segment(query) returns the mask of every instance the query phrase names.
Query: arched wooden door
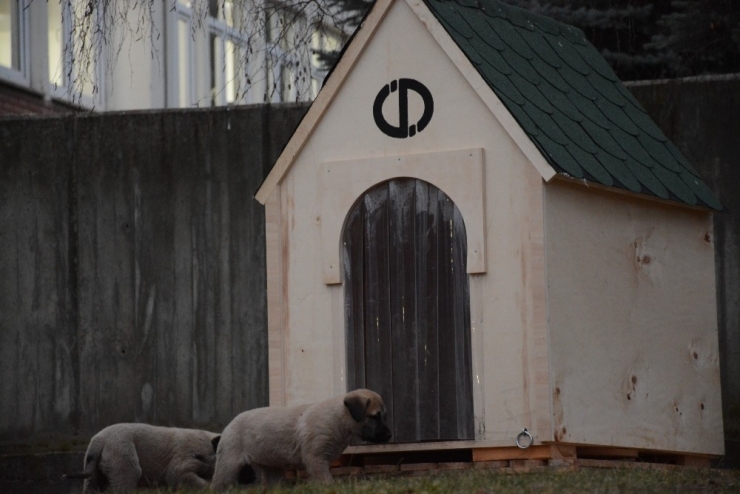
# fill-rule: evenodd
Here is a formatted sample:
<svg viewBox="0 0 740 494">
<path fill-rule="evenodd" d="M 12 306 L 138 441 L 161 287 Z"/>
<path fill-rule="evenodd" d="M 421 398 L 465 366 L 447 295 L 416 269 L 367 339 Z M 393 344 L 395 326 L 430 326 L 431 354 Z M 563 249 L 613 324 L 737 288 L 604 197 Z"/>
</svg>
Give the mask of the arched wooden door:
<svg viewBox="0 0 740 494">
<path fill-rule="evenodd" d="M 343 265 L 345 285 L 345 320 L 347 335 L 348 389 L 367 387 L 380 393 L 386 404 L 394 442 L 474 439 L 470 335 L 469 286 L 466 270 L 466 237 L 464 224 L 458 208 L 441 190 L 422 180 L 402 178 L 382 183 L 366 192 L 358 201 L 348 215 L 343 234 Z"/>
</svg>

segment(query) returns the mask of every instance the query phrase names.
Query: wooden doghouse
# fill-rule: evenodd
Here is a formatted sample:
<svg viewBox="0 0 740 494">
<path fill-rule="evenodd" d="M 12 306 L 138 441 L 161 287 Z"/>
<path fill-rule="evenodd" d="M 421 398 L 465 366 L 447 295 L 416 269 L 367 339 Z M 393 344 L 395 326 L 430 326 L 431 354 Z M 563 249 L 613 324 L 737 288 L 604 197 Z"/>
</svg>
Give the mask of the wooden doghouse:
<svg viewBox="0 0 740 494">
<path fill-rule="evenodd" d="M 599 451 L 606 455 L 645 451 L 709 457 L 724 454 L 715 296 L 712 212 L 723 207 L 674 145 L 670 143 L 579 30 L 495 1 L 377 0 L 255 197 L 266 206 L 270 404 L 279 406 L 310 402 L 365 386 L 381 393 L 388 407 L 395 441 L 387 445 L 350 447 L 356 453 L 470 448 L 474 460 L 514 457 L 543 458 Z M 526 428 L 534 444 L 517 456 L 516 437 L 527 445 Z"/>
</svg>

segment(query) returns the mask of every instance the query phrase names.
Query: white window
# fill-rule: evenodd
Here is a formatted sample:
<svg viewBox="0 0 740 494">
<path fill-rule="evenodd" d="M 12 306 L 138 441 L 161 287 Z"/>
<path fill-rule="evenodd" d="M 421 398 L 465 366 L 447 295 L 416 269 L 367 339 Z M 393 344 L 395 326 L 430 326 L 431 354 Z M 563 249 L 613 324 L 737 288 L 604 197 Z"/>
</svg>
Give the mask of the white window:
<svg viewBox="0 0 740 494">
<path fill-rule="evenodd" d="M 168 67 L 167 76 L 167 93 L 168 107 L 188 108 L 197 104 L 196 95 L 194 64 L 195 56 L 193 22 L 193 13 L 190 1 L 178 0 L 174 5 L 173 11 L 168 11 L 167 54 Z"/>
<path fill-rule="evenodd" d="M 322 26 L 317 26 L 316 30 L 313 32 L 311 42 L 312 53 L 311 64 L 311 87 L 312 97 L 315 98 L 320 90 L 328 71 L 320 57 L 320 53 L 338 52 L 342 47 L 342 39 L 340 34 Z"/>
<path fill-rule="evenodd" d="M 309 61 L 307 48 L 302 38 L 306 37 L 307 23 L 305 18 L 283 8 L 268 11 L 267 28 L 267 88 L 266 101 L 277 102 L 291 102 L 306 99 L 309 95 L 306 90 L 309 86 L 308 81 Z"/>
<path fill-rule="evenodd" d="M 0 0 L 0 78 L 21 85 L 29 86 L 28 37 L 28 31 L 27 0 Z"/>
<path fill-rule="evenodd" d="M 246 21 L 238 17 L 233 1 L 225 1 L 216 5 L 212 5 L 209 14 L 209 35 L 211 64 L 210 71 L 210 85 L 213 105 L 218 106 L 229 104 L 241 104 L 249 102 L 248 93 L 250 83 L 248 61 L 248 40 L 240 31 L 239 24 Z"/>
<path fill-rule="evenodd" d="M 91 108 L 102 103 L 101 97 L 104 71 L 102 62 L 103 44 L 102 34 L 99 30 L 101 11 L 87 0 L 72 0 L 62 3 L 50 0 L 47 4 L 48 66 L 49 92 L 56 97 L 67 99 L 86 107 Z"/>
<path fill-rule="evenodd" d="M 63 88 L 67 86 L 64 74 L 65 60 L 64 49 L 69 27 L 64 25 L 70 23 L 68 18 L 66 23 L 61 2 L 51 1 L 47 3 L 47 21 L 48 43 L 48 72 L 49 82 L 55 87 Z"/>
</svg>

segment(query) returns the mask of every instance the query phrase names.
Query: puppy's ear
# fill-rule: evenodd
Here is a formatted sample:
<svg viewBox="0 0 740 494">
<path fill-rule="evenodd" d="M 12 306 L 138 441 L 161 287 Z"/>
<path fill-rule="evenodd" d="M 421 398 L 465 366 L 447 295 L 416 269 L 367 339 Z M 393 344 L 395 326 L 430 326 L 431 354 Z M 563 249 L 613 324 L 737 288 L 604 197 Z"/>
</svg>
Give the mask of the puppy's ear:
<svg viewBox="0 0 740 494">
<path fill-rule="evenodd" d="M 366 409 L 370 402 L 370 398 L 364 398 L 361 396 L 355 395 L 345 397 L 344 404 L 348 409 L 353 419 L 357 422 L 361 422 L 364 418 Z"/>
<path fill-rule="evenodd" d="M 221 438 L 220 434 L 219 436 L 214 437 L 211 441 L 211 443 L 213 447 L 214 452 L 218 451 L 217 450 L 217 448 Z"/>
</svg>

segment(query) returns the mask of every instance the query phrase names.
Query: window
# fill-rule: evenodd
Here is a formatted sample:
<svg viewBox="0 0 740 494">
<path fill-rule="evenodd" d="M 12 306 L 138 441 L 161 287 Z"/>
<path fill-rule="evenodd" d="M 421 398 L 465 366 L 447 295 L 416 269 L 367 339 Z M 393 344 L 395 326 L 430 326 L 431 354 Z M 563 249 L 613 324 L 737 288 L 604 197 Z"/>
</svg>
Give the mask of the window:
<svg viewBox="0 0 740 494">
<path fill-rule="evenodd" d="M 211 61 L 211 86 L 212 104 L 216 106 L 231 104 L 247 103 L 249 99 L 247 95 L 250 81 L 247 63 L 248 45 L 247 39 L 240 33 L 239 24 L 246 22 L 238 16 L 240 12 L 235 9 L 234 2 L 229 1 L 219 2 L 212 2 L 209 14 L 209 34 Z"/>
<path fill-rule="evenodd" d="M 342 39 L 339 33 L 333 32 L 322 26 L 318 26 L 312 35 L 311 44 L 312 51 L 311 64 L 311 87 L 312 97 L 315 98 L 321 88 L 324 79 L 328 71 L 321 59 L 320 54 L 325 53 L 339 52 L 342 47 Z"/>
<path fill-rule="evenodd" d="M 94 5 L 85 0 L 72 0 L 68 2 L 49 1 L 47 5 L 48 65 L 48 77 L 51 95 L 61 98 L 70 99 L 83 106 L 90 107 L 101 103 L 100 90 L 103 82 L 102 45 L 102 34 L 98 30 L 101 12 Z"/>
<path fill-rule="evenodd" d="M 305 18 L 284 9 L 274 9 L 268 11 L 267 28 L 267 39 L 268 43 L 267 58 L 267 89 L 266 100 L 273 102 L 283 102 L 298 101 L 309 96 L 302 81 L 306 81 L 306 75 L 309 64 L 306 48 L 301 38 L 306 34 L 307 23 Z"/>
<path fill-rule="evenodd" d="M 47 11 L 48 51 L 48 64 L 49 80 L 52 85 L 56 87 L 65 87 L 64 74 L 64 47 L 66 38 L 65 33 L 69 30 L 65 28 L 63 21 L 64 17 L 62 5 L 59 2 L 51 1 L 47 3 Z"/>
<path fill-rule="evenodd" d="M 179 50 L 177 59 L 178 61 L 178 70 L 177 74 L 178 82 L 178 105 L 181 107 L 188 107 L 194 102 L 192 97 L 191 58 L 192 49 L 190 41 L 190 19 L 184 16 L 178 16 L 177 23 L 177 37 Z"/>
<path fill-rule="evenodd" d="M 22 85 L 29 85 L 27 51 L 28 53 L 28 22 L 26 8 L 27 0 L 0 0 L 0 77 L 11 82 Z"/>
<path fill-rule="evenodd" d="M 190 1 L 178 0 L 174 5 L 173 11 L 168 12 L 168 23 L 167 50 L 168 54 L 167 89 L 168 107 L 188 108 L 197 104 L 194 67 L 195 56 L 192 7 Z"/>
</svg>

